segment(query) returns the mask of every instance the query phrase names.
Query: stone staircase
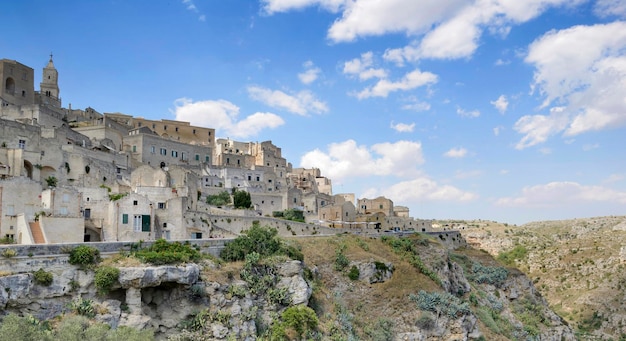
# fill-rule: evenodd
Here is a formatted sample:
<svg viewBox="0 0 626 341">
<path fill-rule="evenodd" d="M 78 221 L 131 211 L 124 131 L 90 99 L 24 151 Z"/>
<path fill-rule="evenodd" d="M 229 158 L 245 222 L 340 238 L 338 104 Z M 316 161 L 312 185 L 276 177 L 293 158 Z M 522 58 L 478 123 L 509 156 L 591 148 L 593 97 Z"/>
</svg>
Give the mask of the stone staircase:
<svg viewBox="0 0 626 341">
<path fill-rule="evenodd" d="M 46 243 L 45 238 L 41 229 L 40 225 L 38 221 L 34 221 L 36 222 L 29 222 L 29 225 L 33 239 L 35 244 L 44 244 Z"/>
</svg>

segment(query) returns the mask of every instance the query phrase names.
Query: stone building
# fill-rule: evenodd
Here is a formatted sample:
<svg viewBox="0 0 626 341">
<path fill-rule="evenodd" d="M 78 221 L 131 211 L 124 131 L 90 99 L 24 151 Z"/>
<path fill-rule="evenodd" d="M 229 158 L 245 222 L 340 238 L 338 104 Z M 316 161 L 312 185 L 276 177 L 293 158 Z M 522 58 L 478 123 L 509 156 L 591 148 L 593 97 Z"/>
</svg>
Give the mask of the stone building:
<svg viewBox="0 0 626 341">
<path fill-rule="evenodd" d="M 33 69 L 14 60 L 4 59 L 0 59 L 0 75 L 2 90 L 0 93 L 0 107 L 17 106 L 32 104 L 34 103 L 35 94 L 34 89 L 34 71 Z"/>
</svg>

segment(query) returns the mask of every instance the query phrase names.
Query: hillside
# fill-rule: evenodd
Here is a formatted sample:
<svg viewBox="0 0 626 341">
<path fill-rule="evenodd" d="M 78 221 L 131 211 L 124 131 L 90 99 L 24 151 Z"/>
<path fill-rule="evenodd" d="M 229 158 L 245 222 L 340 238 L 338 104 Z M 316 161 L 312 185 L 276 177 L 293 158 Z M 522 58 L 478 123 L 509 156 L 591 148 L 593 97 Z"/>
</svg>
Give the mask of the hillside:
<svg viewBox="0 0 626 341">
<path fill-rule="evenodd" d="M 127 253 L 107 259 L 95 269 L 119 268 L 119 276 L 107 282 L 107 290 L 102 290 L 102 277 L 90 269 L 69 265 L 58 269 L 50 268 L 50 282 L 41 285 L 41 273 L 3 273 L 0 277 L 0 303 L 5 313 L 31 314 L 40 319 L 74 315 L 81 312 L 80 307 L 89 306 L 95 320 L 115 326 L 128 326 L 143 330 L 152 329 L 157 339 L 184 340 L 253 340 L 262 335 L 267 339 L 297 339 L 299 335 L 318 340 L 525 340 L 531 338 L 546 340 L 575 340 L 572 329 L 551 310 L 526 276 L 514 268 L 505 268 L 485 252 L 464 245 L 451 250 L 440 238 L 419 234 L 402 238 L 391 236 L 376 238 L 344 234 L 335 236 L 285 239 L 283 243 L 302 252 L 288 251 L 297 258 L 304 257 L 304 262 L 289 261 L 285 256 L 256 259 L 246 252 L 246 261 L 227 262 L 209 257 L 182 265 L 153 265 L 141 263 L 141 259 L 168 260 L 174 256 L 160 257 L 150 250 L 142 256 Z M 291 308 L 307 306 L 316 314 L 316 320 L 299 325 L 306 311 Z M 272 242 L 264 238 L 248 244 L 261 250 L 271 248 Z"/>
<path fill-rule="evenodd" d="M 611 216 L 572 220 L 535 222 L 519 226 L 513 226 L 492 222 L 467 222 L 466 227 L 462 232 L 468 243 L 495 256 L 502 254 L 501 258 L 510 260 L 533 280 L 535 285 L 555 311 L 572 325 L 580 339 L 598 339 L 605 340 L 626 338 L 626 303 L 623 298 L 626 293 L 626 270 L 624 264 L 626 258 L 626 216 Z"/>
</svg>

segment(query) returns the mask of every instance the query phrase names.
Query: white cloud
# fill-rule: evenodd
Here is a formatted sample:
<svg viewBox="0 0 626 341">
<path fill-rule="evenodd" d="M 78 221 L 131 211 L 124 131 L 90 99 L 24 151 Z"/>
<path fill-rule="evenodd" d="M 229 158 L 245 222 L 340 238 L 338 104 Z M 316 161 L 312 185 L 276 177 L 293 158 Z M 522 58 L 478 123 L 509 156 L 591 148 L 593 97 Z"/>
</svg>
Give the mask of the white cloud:
<svg viewBox="0 0 626 341">
<path fill-rule="evenodd" d="M 331 12 L 337 12 L 349 0 L 261 0 L 263 12 L 270 15 L 275 13 L 286 12 L 292 10 L 300 10 L 304 8 L 317 5 Z"/>
<path fill-rule="evenodd" d="M 496 60 L 495 65 L 497 66 L 501 66 L 508 65 L 512 62 L 509 60 L 497 59 L 499 60 Z"/>
<path fill-rule="evenodd" d="M 506 111 L 508 107 L 509 103 L 505 95 L 500 95 L 498 99 L 490 102 L 501 114 L 504 114 Z"/>
<path fill-rule="evenodd" d="M 626 18 L 626 3 L 622 0 L 597 0 L 594 7 L 594 12 L 598 15 L 602 17 L 612 16 L 616 16 Z"/>
<path fill-rule="evenodd" d="M 415 123 L 408 124 L 402 123 L 394 124 L 392 121 L 391 124 L 391 128 L 397 131 L 398 132 L 412 132 L 414 131 Z"/>
<path fill-rule="evenodd" d="M 303 84 L 310 84 L 317 80 L 321 71 L 321 69 L 315 66 L 312 61 L 308 61 L 303 64 L 305 71 L 299 74 L 298 73 L 298 77 Z"/>
<path fill-rule="evenodd" d="M 417 69 L 407 74 L 398 82 L 392 82 L 386 79 L 381 79 L 373 86 L 367 88 L 356 94 L 357 98 L 362 99 L 372 97 L 387 97 L 390 92 L 411 90 L 412 89 L 437 82 L 438 78 L 435 74 L 428 72 L 422 72 Z"/>
<path fill-rule="evenodd" d="M 611 174 L 610 176 L 602 181 L 602 183 L 607 184 L 611 184 L 622 181 L 622 180 L 626 178 L 624 174 Z"/>
<path fill-rule="evenodd" d="M 560 31 L 553 30 L 533 42 L 524 61 L 535 66 L 534 80 L 531 88 L 545 98 L 541 107 L 547 107 L 556 103 L 562 112 L 556 121 L 553 109 L 549 116 L 523 116 L 516 125 L 524 128 L 526 135 L 518 145 L 520 149 L 527 145 L 524 140 L 533 140 L 536 144 L 544 141 L 548 136 L 563 132 L 563 136 L 573 136 L 590 131 L 607 129 L 626 124 L 626 103 L 623 99 L 626 92 L 626 22 L 615 22 L 610 24 L 587 26 L 576 26 Z M 550 124 L 550 130 L 538 124 L 541 120 L 559 124 Z M 541 136 L 541 139 L 531 139 L 530 135 Z"/>
<path fill-rule="evenodd" d="M 418 173 L 417 167 L 424 162 L 421 143 L 412 141 L 400 141 L 393 143 L 382 143 L 369 146 L 359 145 L 353 140 L 348 140 L 343 142 L 333 143 L 328 146 L 328 152 L 324 152 L 318 149 L 305 153 L 300 160 L 301 167 L 318 168 L 327 176 L 335 181 L 351 177 L 380 176 L 390 175 L 405 176 Z"/>
<path fill-rule="evenodd" d="M 551 6 L 569 5 L 573 6 L 586 0 L 569 1 L 565 0 L 538 0 L 516 1 L 505 0 L 465 2 L 453 0 L 441 1 L 419 1 L 405 0 L 410 6 L 404 5 L 409 13 L 404 13 L 393 18 L 396 21 L 404 20 L 406 14 L 412 15 L 419 17 L 427 13 L 427 17 L 416 20 L 419 24 L 389 21 L 385 21 L 386 25 L 378 25 L 368 22 L 361 24 L 374 28 L 373 33 L 364 30 L 342 35 L 333 34 L 333 28 L 349 22 L 344 11 L 344 18 L 333 25 L 329 31 L 329 36 L 337 41 L 354 39 L 357 35 L 369 35 L 400 31 L 417 36 L 423 34 L 422 40 L 416 40 L 404 48 L 388 50 L 384 55 L 387 60 L 402 64 L 405 60 L 412 61 L 424 58 L 443 59 L 469 58 L 473 54 L 480 44 L 480 39 L 485 28 L 490 34 L 505 37 L 510 31 L 512 25 L 523 23 L 536 17 Z M 429 8 L 435 3 L 440 5 L 437 9 Z M 370 6 L 372 13 L 376 6 Z"/>
<path fill-rule="evenodd" d="M 460 147 L 456 148 L 453 148 L 444 153 L 444 156 L 452 158 L 462 158 L 466 156 L 468 152 L 467 149 Z"/>
<path fill-rule="evenodd" d="M 394 202 L 421 201 L 457 201 L 464 202 L 477 199 L 478 195 L 473 193 L 464 191 L 450 185 L 442 185 L 431 179 L 423 175 L 414 179 L 398 183 L 376 192 L 389 198 L 393 198 Z M 371 193 L 374 198 L 376 193 Z"/>
<path fill-rule="evenodd" d="M 498 126 L 494 128 L 493 127 L 493 131 L 495 136 L 499 136 L 502 130 L 504 130 L 504 127 L 502 126 Z"/>
<path fill-rule="evenodd" d="M 457 108 L 457 114 L 463 117 L 476 118 L 480 116 L 480 111 L 477 110 L 467 111 L 461 108 Z"/>
<path fill-rule="evenodd" d="M 248 92 L 251 98 L 261 102 L 271 107 L 286 110 L 290 112 L 304 116 L 314 113 L 318 114 L 323 113 L 328 111 L 327 104 L 317 99 L 313 93 L 307 90 L 301 91 L 293 95 L 286 94 L 285 92 L 278 90 L 273 90 L 256 86 L 248 86 Z"/>
<path fill-rule="evenodd" d="M 519 133 L 526 135 L 517 143 L 515 148 L 519 150 L 545 142 L 549 137 L 563 130 L 567 126 L 568 118 L 562 106 L 557 108 L 552 108 L 550 116 L 538 115 L 531 116 L 529 115 L 521 117 L 515 124 L 514 129 Z"/>
<path fill-rule="evenodd" d="M 272 113 L 262 113 L 258 112 L 239 120 L 239 107 L 228 101 L 224 100 L 208 100 L 195 102 L 187 98 L 180 98 L 175 101 L 175 107 L 173 111 L 176 120 L 189 122 L 193 125 L 213 128 L 228 136 L 239 138 L 244 138 L 256 135 L 262 130 L 275 128 L 284 124 L 283 119 L 279 116 Z"/>
<path fill-rule="evenodd" d="M 374 63 L 373 58 L 373 54 L 370 50 L 370 52 L 362 53 L 361 58 L 356 58 L 352 60 L 348 61 L 344 63 L 343 73 L 351 76 L 357 75 L 360 80 L 366 80 L 372 78 L 387 78 L 387 71 L 383 69 L 377 68 L 372 67 Z"/>
<path fill-rule="evenodd" d="M 592 202 L 619 203 L 626 204 L 626 192 L 620 192 L 606 187 L 598 186 L 587 186 L 574 182 L 565 182 L 551 182 L 546 184 L 526 187 L 523 188 L 521 195 L 514 197 L 507 197 L 501 198 L 496 201 L 496 205 L 500 206 L 521 207 L 536 207 L 547 208 L 560 206 L 565 207 L 576 203 L 581 204 Z"/>
</svg>

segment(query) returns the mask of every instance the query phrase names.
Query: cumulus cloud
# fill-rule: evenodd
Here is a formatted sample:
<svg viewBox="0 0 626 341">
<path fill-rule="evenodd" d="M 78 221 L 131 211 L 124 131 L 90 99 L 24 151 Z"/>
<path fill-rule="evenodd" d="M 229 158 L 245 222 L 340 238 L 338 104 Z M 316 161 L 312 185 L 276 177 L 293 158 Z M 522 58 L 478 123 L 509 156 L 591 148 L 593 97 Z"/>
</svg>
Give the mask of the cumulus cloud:
<svg viewBox="0 0 626 341">
<path fill-rule="evenodd" d="M 495 136 L 499 136 L 502 130 L 504 130 L 504 127 L 502 126 L 498 126 L 494 128 L 493 127 L 493 131 Z"/>
<path fill-rule="evenodd" d="M 173 111 L 176 120 L 189 122 L 193 125 L 207 127 L 212 127 L 228 136 L 239 138 L 245 138 L 254 136 L 264 129 L 272 129 L 284 124 L 284 120 L 279 116 L 272 113 L 264 113 L 258 112 L 241 119 L 238 118 L 239 114 L 239 107 L 228 101 L 224 100 L 208 100 L 195 102 L 191 99 L 185 98 L 180 98 L 175 101 L 175 107 Z"/>
<path fill-rule="evenodd" d="M 577 203 L 581 204 L 593 202 L 618 203 L 626 204 L 626 192 L 622 192 L 601 186 L 590 186 L 582 185 L 576 182 L 552 182 L 540 185 L 524 187 L 520 196 L 512 197 L 507 197 L 501 198 L 496 201 L 496 205 L 500 206 L 519 207 L 533 207 L 546 208 L 571 205 Z"/>
<path fill-rule="evenodd" d="M 374 63 L 373 57 L 373 53 L 371 51 L 362 54 L 360 58 L 356 58 L 351 60 L 344 63 L 343 73 L 349 75 L 353 76 L 357 76 L 361 80 L 366 80 L 372 78 L 387 78 L 387 71 L 383 69 L 379 68 L 374 68 L 372 67 Z"/>
<path fill-rule="evenodd" d="M 415 123 L 408 124 L 402 123 L 394 124 L 392 121 L 391 124 L 391 128 L 397 131 L 398 132 L 412 132 L 414 131 Z"/>
<path fill-rule="evenodd" d="M 379 80 L 374 86 L 367 88 L 356 94 L 356 98 L 363 99 L 373 97 L 387 97 L 389 93 L 397 91 L 405 91 L 417 88 L 426 85 L 436 83 L 438 79 L 437 75 L 429 72 L 423 72 L 417 69 L 405 75 L 401 80 L 394 82 L 384 79 Z"/>
<path fill-rule="evenodd" d="M 429 103 L 416 100 L 413 100 L 412 103 L 406 104 L 401 107 L 404 110 L 408 110 L 420 112 L 418 111 L 425 111 L 430 110 L 431 106 Z"/>
<path fill-rule="evenodd" d="M 300 160 L 301 167 L 309 168 L 313 167 L 321 169 L 322 173 L 336 181 L 351 177 L 380 176 L 390 175 L 403 176 L 417 173 L 417 167 L 424 162 L 421 143 L 412 141 L 400 141 L 393 143 L 381 143 L 370 146 L 358 145 L 353 139 L 342 142 L 329 144 L 327 153 L 319 149 L 305 153 Z"/>
<path fill-rule="evenodd" d="M 466 156 L 468 152 L 465 148 L 459 147 L 457 148 L 453 148 L 444 153 L 444 156 L 452 158 L 462 158 Z"/>
<path fill-rule="evenodd" d="M 305 90 L 299 92 L 295 94 L 291 95 L 279 90 L 273 90 L 257 86 L 249 86 L 248 89 L 249 96 L 253 99 L 261 102 L 271 107 L 289 111 L 289 112 L 304 116 L 308 116 L 311 113 L 320 114 L 328 111 L 327 104 L 319 100 L 318 100 L 312 92 Z"/>
<path fill-rule="evenodd" d="M 321 69 L 315 66 L 312 61 L 308 61 L 303 64 L 305 71 L 299 74 L 298 73 L 298 77 L 303 84 L 310 84 L 317 80 L 321 71 Z"/>
<path fill-rule="evenodd" d="M 523 116 L 516 124 L 518 132 L 526 134 L 518 144 L 518 149 L 542 142 L 549 136 L 561 133 L 565 136 L 573 136 L 590 131 L 607 129 L 626 124 L 626 103 L 623 99 L 626 92 L 626 22 L 616 22 L 589 26 L 575 26 L 564 30 L 548 32 L 530 45 L 525 61 L 535 67 L 534 79 L 532 85 L 533 92 L 537 92 L 544 98 L 542 109 L 554 104 L 559 105 L 560 114 L 556 115 L 553 108 L 548 115 Z M 539 124 L 542 121 L 550 122 L 549 129 Z"/>
<path fill-rule="evenodd" d="M 476 110 L 474 110 L 468 111 L 461 108 L 457 108 L 457 114 L 463 117 L 476 118 L 480 116 L 480 111 Z"/>
<path fill-rule="evenodd" d="M 426 176 L 422 175 L 410 180 L 397 183 L 387 188 L 371 193 L 374 198 L 376 192 L 397 202 L 424 201 L 456 201 L 465 202 L 474 200 L 478 198 L 477 194 L 461 190 L 453 186 L 440 184 Z"/>
<path fill-rule="evenodd" d="M 521 134 L 526 134 L 516 145 L 515 148 L 519 150 L 545 142 L 549 137 L 565 129 L 568 123 L 568 117 L 563 107 L 551 108 L 551 115 L 529 115 L 521 117 L 514 125 L 514 130 Z"/>
<path fill-rule="evenodd" d="M 490 102 L 501 114 L 504 114 L 506 111 L 508 107 L 509 103 L 505 95 L 500 95 L 498 99 Z"/>
<path fill-rule="evenodd" d="M 387 60 L 401 64 L 405 61 L 413 61 L 424 58 L 439 59 L 450 59 L 467 58 L 473 55 L 478 47 L 485 28 L 490 34 L 505 37 L 510 31 L 512 26 L 526 22 L 538 16 L 550 7 L 564 5 L 575 5 L 585 0 L 570 1 L 566 0 L 492 1 L 479 1 L 469 2 L 452 0 L 440 1 L 421 1 L 403 0 L 407 3 L 400 9 L 411 13 L 392 13 L 396 14 L 391 20 L 385 16 L 374 22 L 365 22 L 360 25 L 372 27 L 377 34 L 400 31 L 416 36 L 424 34 L 421 40 L 416 39 L 405 47 L 386 51 L 385 56 Z M 366 30 L 356 31 L 352 34 L 336 35 L 333 30 L 336 26 L 345 26 L 350 22 L 346 15 L 346 11 L 343 18 L 334 24 L 329 31 L 329 37 L 344 37 L 344 40 L 351 40 L 358 36 L 371 35 L 375 34 Z M 419 24 L 404 23 L 404 19 L 409 22 L 412 14 L 418 17 L 427 16 L 418 20 Z M 373 12 L 378 5 L 363 6 Z M 441 5 L 433 10 L 433 5 Z M 384 24 L 377 22 L 381 20 Z"/>
<path fill-rule="evenodd" d="M 602 17 L 615 16 L 623 18 L 626 18 L 626 3 L 622 0 L 597 0 L 594 7 L 594 12 L 598 15 Z"/>
</svg>

